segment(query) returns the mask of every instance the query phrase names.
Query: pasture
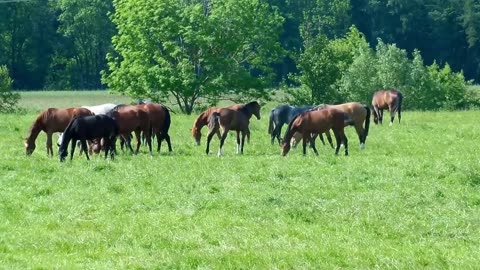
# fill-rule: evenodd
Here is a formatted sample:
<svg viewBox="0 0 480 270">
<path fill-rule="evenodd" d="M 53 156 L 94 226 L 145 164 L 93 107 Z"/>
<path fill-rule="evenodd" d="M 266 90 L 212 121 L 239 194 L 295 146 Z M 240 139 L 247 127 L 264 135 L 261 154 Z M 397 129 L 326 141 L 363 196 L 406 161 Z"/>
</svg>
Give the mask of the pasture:
<svg viewBox="0 0 480 270">
<path fill-rule="evenodd" d="M 403 112 L 402 124 L 375 126 L 372 120 L 365 151 L 360 150 L 354 128 L 345 128 L 350 146 L 350 156 L 334 156 L 334 150 L 317 142 L 320 157 L 315 156 L 310 148 L 304 157 L 298 147 L 282 158 L 278 144 L 271 145 L 267 131 L 269 110 L 277 104 L 268 104 L 262 109 L 262 120 L 251 119 L 251 141 L 245 145 L 244 155 L 237 156 L 234 136 L 230 135 L 225 142 L 223 158 L 216 157 L 219 141 L 213 137 L 210 156 L 205 155 L 206 128 L 202 130 L 202 146 L 196 146 L 190 132 L 195 116 L 172 114 L 171 136 L 174 152 L 168 153 L 164 142 L 161 154 L 149 155 L 145 146 L 137 156 L 121 152 L 114 161 L 104 160 L 102 156 L 93 156 L 90 161 L 76 154 L 72 162 L 59 163 L 58 152 L 52 159 L 46 156 L 44 132 L 39 135 L 35 152 L 27 158 L 22 141 L 38 111 L 47 107 L 78 105 L 93 105 L 108 102 L 129 102 L 127 98 L 108 95 L 102 92 L 23 93 L 22 105 L 28 108 L 26 114 L 0 115 L 0 266 L 10 269 L 40 268 L 47 269 L 201 268 L 205 269 L 258 268 L 263 269 L 400 268 L 465 269 L 478 268 L 480 254 L 480 183 L 479 111 L 443 112 Z"/>
</svg>

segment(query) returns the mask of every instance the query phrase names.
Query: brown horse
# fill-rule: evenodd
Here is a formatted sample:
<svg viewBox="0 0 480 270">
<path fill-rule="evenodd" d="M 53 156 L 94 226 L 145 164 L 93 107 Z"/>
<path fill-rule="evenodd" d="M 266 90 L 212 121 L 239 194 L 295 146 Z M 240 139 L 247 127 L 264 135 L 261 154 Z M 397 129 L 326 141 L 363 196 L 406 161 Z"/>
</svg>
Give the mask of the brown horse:
<svg viewBox="0 0 480 270">
<path fill-rule="evenodd" d="M 160 104 L 150 103 L 146 103 L 144 104 L 138 105 L 138 109 L 139 108 L 147 112 L 150 122 L 152 129 L 153 134 L 157 137 L 157 152 L 160 152 L 162 142 L 165 138 L 168 146 L 169 152 L 172 152 L 172 149 L 170 137 L 168 133 L 170 127 L 171 121 L 170 113 L 168 109 L 164 106 Z"/>
<path fill-rule="evenodd" d="M 85 108 L 80 108 L 75 107 L 71 108 L 60 109 L 54 108 L 49 108 L 41 112 L 37 117 L 33 123 L 30 129 L 29 134 L 25 140 L 26 155 L 31 155 L 34 151 L 36 147 L 35 141 L 41 131 L 44 131 L 47 135 L 47 140 L 46 145 L 47 151 L 47 155 L 53 155 L 52 141 L 52 137 L 53 133 L 58 132 L 63 132 L 68 125 L 72 119 L 78 116 L 83 116 L 94 115 L 91 111 Z"/>
<path fill-rule="evenodd" d="M 374 93 L 372 100 L 373 111 L 374 117 L 374 123 L 376 124 L 380 123 L 381 125 L 383 121 L 383 109 L 389 109 L 391 118 L 390 127 L 393 123 L 395 115 L 395 112 L 398 112 L 398 118 L 399 124 L 401 119 L 401 108 L 403 97 L 402 93 L 396 90 L 382 90 Z"/>
<path fill-rule="evenodd" d="M 205 111 L 200 114 L 194 122 L 191 131 L 192 131 L 192 135 L 196 141 L 197 145 L 200 145 L 201 137 L 201 129 L 208 124 L 208 121 L 211 114 L 215 112 L 218 112 L 223 108 L 219 107 L 211 107 Z M 248 121 L 254 114 L 259 121 L 261 117 L 260 114 L 261 105 L 256 101 L 251 102 L 246 104 L 236 104 L 226 107 L 228 109 L 239 111 L 243 110 L 247 115 Z M 221 137 L 220 132 L 218 130 L 217 135 L 220 140 Z M 249 137 L 246 138 L 249 140 Z"/>
<path fill-rule="evenodd" d="M 337 109 L 328 107 L 323 109 L 308 111 L 299 115 L 290 122 L 284 139 L 282 145 L 282 155 L 284 156 L 290 151 L 290 142 L 294 134 L 297 132 L 301 133 L 303 137 L 303 153 L 305 156 L 307 143 L 311 138 L 311 134 L 320 134 L 332 129 L 335 136 L 337 145 L 336 147 L 335 154 L 338 154 L 341 142 L 345 147 L 345 155 L 348 155 L 348 141 L 344 131 L 345 126 L 354 124 L 353 120 L 350 119 L 347 114 Z M 314 152 L 318 156 L 318 152 L 314 144 L 311 144 Z"/>
<path fill-rule="evenodd" d="M 212 112 L 208 120 L 208 127 L 209 129 L 207 137 L 207 141 L 206 154 L 209 155 L 209 149 L 210 143 L 214 134 L 220 133 L 220 129 L 224 129 L 220 139 L 220 146 L 218 152 L 218 156 L 222 156 L 222 149 L 227 135 L 230 130 L 233 130 L 237 132 L 237 154 L 243 154 L 243 151 L 245 139 L 246 136 L 249 136 L 250 132 L 249 127 L 249 116 L 252 112 L 248 112 L 243 109 L 239 111 L 234 110 L 225 108 L 221 108 L 219 111 Z M 242 136 L 240 140 L 240 138 L 240 132 Z"/>
<path fill-rule="evenodd" d="M 126 141 L 127 145 L 132 153 L 138 154 L 141 143 L 141 132 L 145 133 L 146 142 L 149 148 L 150 155 L 153 155 L 152 151 L 151 140 L 151 132 L 150 119 L 148 113 L 137 105 L 136 106 L 124 105 L 123 104 L 117 106 L 111 111 L 107 115 L 114 118 L 119 128 L 118 134 Z M 130 142 L 130 136 L 131 132 L 134 132 L 136 137 L 137 143 L 136 151 L 134 152 Z"/>
<path fill-rule="evenodd" d="M 353 120 L 355 129 L 359 139 L 361 149 L 365 149 L 365 142 L 368 135 L 370 122 L 370 118 L 371 112 L 369 107 L 360 103 L 356 102 L 343 103 L 345 104 L 331 105 L 323 104 L 316 107 L 316 109 L 331 108 L 339 109 L 341 111 L 347 114 L 349 118 Z M 294 147 L 301 139 L 303 135 L 296 133 L 293 138 L 294 142 Z M 326 134 L 328 140 L 331 146 L 333 147 L 331 136 L 329 131 L 327 131 Z M 312 139 L 313 144 L 317 135 L 317 134 L 315 134 Z"/>
</svg>

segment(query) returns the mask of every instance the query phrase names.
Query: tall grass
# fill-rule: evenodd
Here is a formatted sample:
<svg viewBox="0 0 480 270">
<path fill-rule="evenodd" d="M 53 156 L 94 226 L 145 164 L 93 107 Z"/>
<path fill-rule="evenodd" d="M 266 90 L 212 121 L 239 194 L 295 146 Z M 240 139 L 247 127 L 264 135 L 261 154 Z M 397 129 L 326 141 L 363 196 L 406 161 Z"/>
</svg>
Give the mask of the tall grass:
<svg viewBox="0 0 480 270">
<path fill-rule="evenodd" d="M 320 157 L 316 157 L 310 149 L 304 158 L 298 148 L 282 158 L 279 145 L 271 145 L 267 134 L 268 112 L 274 104 L 268 104 L 262 111 L 262 120 L 251 120 L 252 137 L 242 156 L 237 156 L 234 135 L 227 139 L 224 157 L 205 156 L 204 139 L 201 147 L 195 146 L 189 130 L 195 117 L 173 114 L 171 133 L 174 153 L 167 153 L 165 145 L 160 153 L 150 157 L 144 147 L 138 156 L 122 153 L 112 162 L 96 155 L 89 162 L 77 154 L 72 162 L 60 163 L 57 156 L 50 158 L 46 157 L 44 133 L 37 139 L 37 149 L 30 158 L 25 156 L 22 140 L 35 116 L 33 112 L 23 115 L 0 115 L 0 147 L 3 156 L 0 162 L 0 265 L 8 269 L 40 268 L 44 269 L 203 268 L 214 269 L 237 268 L 287 269 L 294 268 L 396 268 L 469 269 L 478 267 L 480 255 L 480 164 L 478 140 L 478 111 L 448 112 L 405 112 L 401 124 L 371 127 L 366 150 L 360 151 L 355 131 L 351 128 L 346 129 L 350 144 L 350 156 L 335 156 L 329 146 L 319 146 Z M 42 103 L 44 107 L 77 104 L 82 96 L 68 93 L 65 97 Z M 212 152 L 216 153 L 219 141 L 214 137 Z M 97 103 L 99 96 L 92 100 L 81 100 L 87 104 Z M 35 101 L 24 97 L 25 105 Z"/>
</svg>

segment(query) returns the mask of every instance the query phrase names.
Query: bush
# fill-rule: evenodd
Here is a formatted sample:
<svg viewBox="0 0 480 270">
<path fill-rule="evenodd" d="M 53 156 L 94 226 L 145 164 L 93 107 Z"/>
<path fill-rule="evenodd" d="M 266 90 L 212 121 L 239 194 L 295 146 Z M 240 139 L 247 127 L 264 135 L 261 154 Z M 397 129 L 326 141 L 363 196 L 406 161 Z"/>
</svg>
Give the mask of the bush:
<svg viewBox="0 0 480 270">
<path fill-rule="evenodd" d="M 16 106 L 21 96 L 17 93 L 12 92 L 11 86 L 13 82 L 9 76 L 8 70 L 6 66 L 0 66 L 0 113 L 8 113 L 12 112 L 16 110 Z"/>
</svg>

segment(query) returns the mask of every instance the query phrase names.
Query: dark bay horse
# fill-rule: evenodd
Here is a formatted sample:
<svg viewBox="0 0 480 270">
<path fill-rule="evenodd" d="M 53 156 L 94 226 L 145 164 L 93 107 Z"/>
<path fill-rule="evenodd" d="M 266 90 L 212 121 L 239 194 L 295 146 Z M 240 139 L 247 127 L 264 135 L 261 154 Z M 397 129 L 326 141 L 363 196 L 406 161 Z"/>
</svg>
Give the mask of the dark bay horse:
<svg viewBox="0 0 480 270">
<path fill-rule="evenodd" d="M 52 141 L 52 137 L 53 133 L 58 132 L 63 132 L 73 118 L 77 116 L 83 116 L 94 115 L 91 111 L 85 108 L 79 108 L 76 107 L 72 108 L 59 109 L 55 108 L 49 108 L 41 112 L 37 117 L 33 123 L 30 129 L 29 134 L 25 140 L 26 155 L 31 155 L 34 151 L 36 147 L 35 141 L 41 131 L 44 131 L 47 135 L 46 147 L 47 149 L 47 155 L 53 155 Z"/>
<path fill-rule="evenodd" d="M 209 119 L 210 115 L 214 112 L 218 112 L 223 108 L 219 107 L 211 107 L 205 111 L 200 114 L 194 122 L 191 131 L 192 131 L 192 135 L 196 141 L 197 145 L 200 145 L 201 139 L 201 129 L 208 124 Z M 228 109 L 239 111 L 243 110 L 249 120 L 253 114 L 259 121 L 261 117 L 260 114 L 261 105 L 256 101 L 253 101 L 246 104 L 236 104 L 226 107 Z M 220 131 L 218 131 L 217 134 L 218 137 L 221 138 Z M 249 141 L 249 134 L 247 138 Z"/>
<path fill-rule="evenodd" d="M 113 118 L 116 122 L 119 128 L 119 134 L 125 141 L 127 145 L 132 153 L 138 154 L 141 143 L 141 131 L 145 134 L 147 144 L 149 148 L 150 155 L 153 155 L 152 151 L 151 140 L 151 130 L 150 119 L 148 113 L 137 105 L 135 106 L 121 104 L 117 106 L 111 111 L 106 114 Z M 130 137 L 131 132 L 134 132 L 137 140 L 137 144 L 136 151 L 134 152 L 130 142 Z"/>
<path fill-rule="evenodd" d="M 214 134 L 220 133 L 220 129 L 223 129 L 223 134 L 221 134 L 219 151 L 218 152 L 218 156 L 222 156 L 222 149 L 229 130 L 233 130 L 237 132 L 237 154 L 243 154 L 243 152 L 245 137 L 250 138 L 249 121 L 253 113 L 260 120 L 260 105 L 256 102 L 251 102 L 249 103 L 238 107 L 238 110 L 223 108 L 215 112 L 212 112 L 208 120 L 208 125 L 209 131 L 207 137 L 207 144 L 206 153 L 209 154 L 209 148 L 210 142 Z M 242 135 L 240 140 L 240 134 Z"/>
<path fill-rule="evenodd" d="M 155 135 L 157 139 L 157 152 L 160 152 L 162 142 L 165 138 L 168 146 L 169 152 L 172 152 L 172 149 L 170 137 L 168 133 L 171 123 L 171 119 L 169 109 L 164 106 L 160 104 L 150 103 L 144 103 L 137 106 L 138 108 L 147 112 L 150 122 L 152 130 L 152 136 Z"/>
<path fill-rule="evenodd" d="M 280 145 L 281 139 L 280 137 L 282 128 L 284 124 L 289 124 L 295 117 L 304 112 L 314 109 L 315 106 L 306 105 L 302 106 L 280 105 L 271 110 L 269 118 L 269 123 L 268 132 L 271 136 L 271 140 L 272 146 L 276 137 Z"/>
<path fill-rule="evenodd" d="M 347 125 L 352 125 L 355 123 L 343 112 L 334 108 L 324 108 L 324 109 L 308 111 L 301 114 L 296 117 L 290 122 L 284 139 L 282 145 L 282 155 L 284 156 L 290 151 L 290 142 L 294 134 L 297 132 L 301 133 L 303 137 L 303 154 L 306 155 L 306 146 L 308 141 L 311 140 L 311 134 L 320 134 L 332 129 L 337 143 L 335 154 L 338 154 L 341 142 L 345 147 L 345 155 L 348 155 L 348 141 L 343 129 Z M 318 151 L 313 143 L 312 148 L 316 155 L 318 155 Z"/>
<path fill-rule="evenodd" d="M 373 111 L 374 117 L 374 123 L 376 124 L 380 123 L 381 125 L 383 121 L 383 110 L 387 108 L 390 112 L 390 127 L 393 123 L 396 111 L 398 114 L 398 118 L 399 124 L 401 119 L 401 107 L 403 99 L 402 93 L 396 90 L 382 90 L 374 93 L 372 100 Z"/>
<path fill-rule="evenodd" d="M 90 116 L 83 116 L 75 117 L 69 124 L 64 131 L 62 143 L 59 148 L 60 161 L 63 162 L 68 154 L 67 150 L 69 142 L 72 141 L 71 148 L 70 160 L 74 159 L 73 158 L 77 140 L 80 140 L 83 149 L 87 149 L 87 140 L 91 140 L 102 139 L 105 145 L 105 158 L 106 160 L 109 150 L 112 161 L 113 161 L 115 149 L 114 145 L 115 139 L 118 134 L 118 126 L 115 121 L 111 117 L 104 115 L 94 115 Z M 88 161 L 89 159 L 88 151 L 84 152 Z"/>
<path fill-rule="evenodd" d="M 316 107 L 316 109 L 330 108 L 334 108 L 339 110 L 347 114 L 349 118 L 353 120 L 355 129 L 359 139 L 361 149 L 364 149 L 367 136 L 369 131 L 370 119 L 371 112 L 369 106 L 356 102 L 350 102 L 348 103 L 334 105 L 322 104 Z M 294 146 L 302 139 L 302 135 L 297 132 L 294 136 Z M 331 132 L 327 131 L 326 135 L 329 142 L 332 145 L 330 133 Z M 314 143 L 316 135 L 316 133 L 312 139 L 312 143 Z"/>
</svg>

